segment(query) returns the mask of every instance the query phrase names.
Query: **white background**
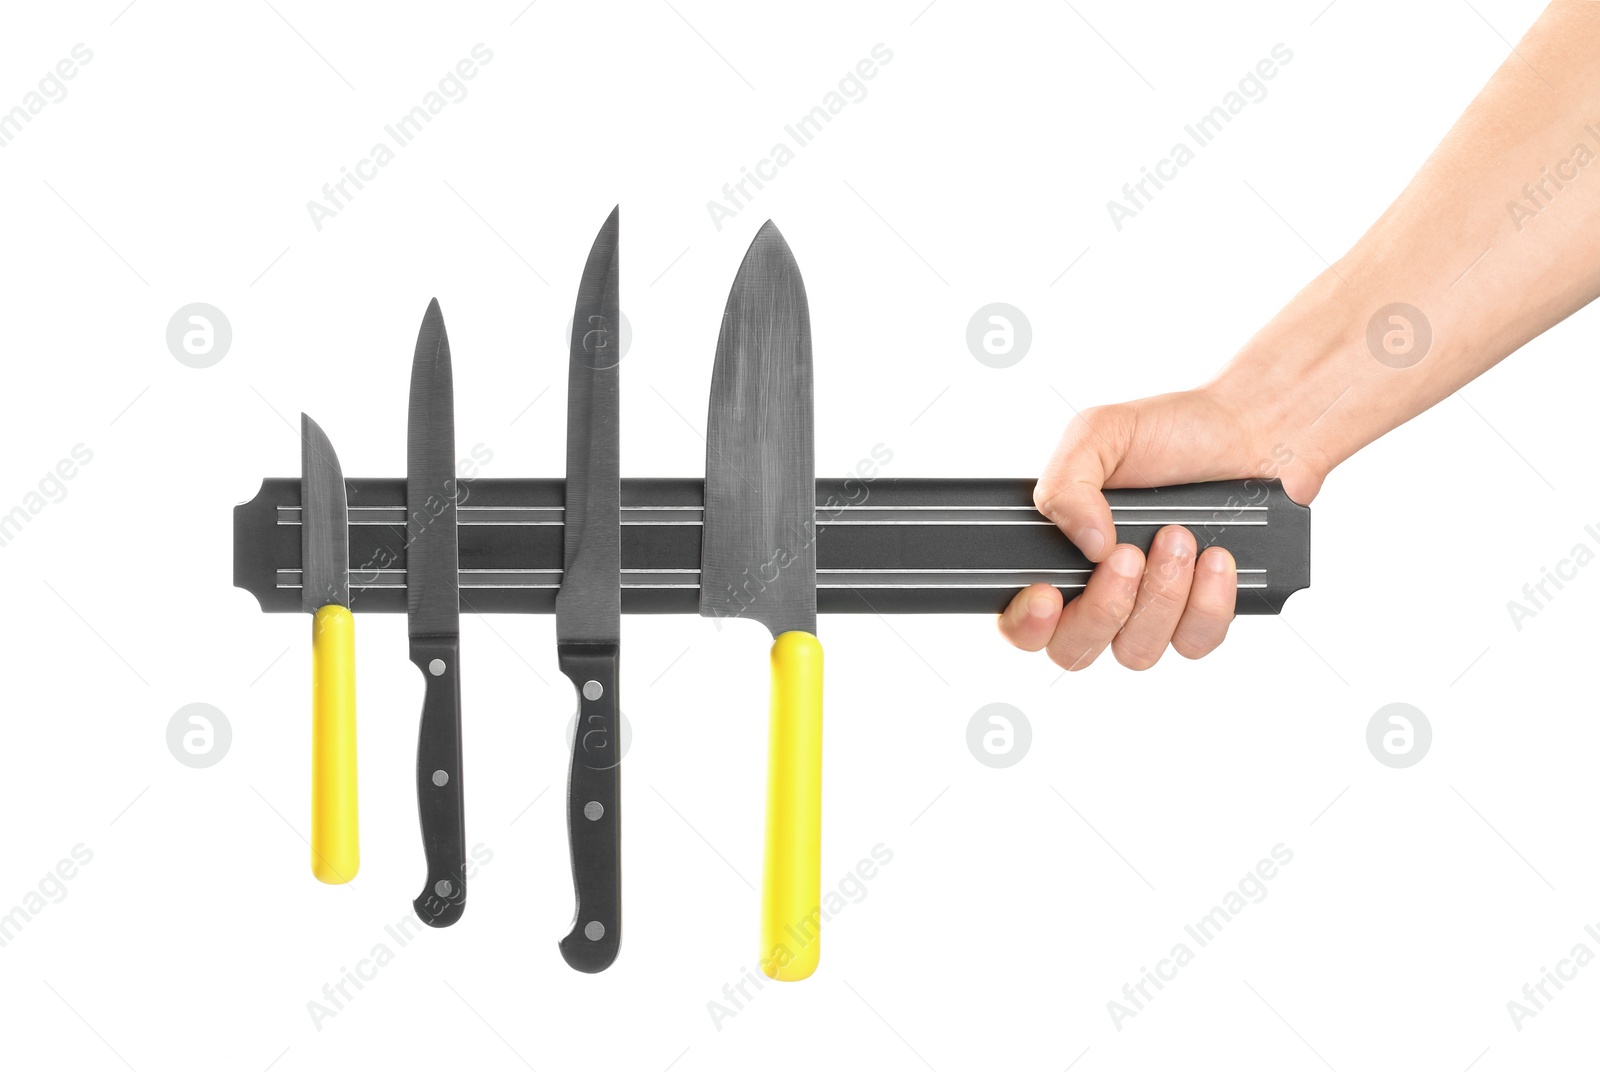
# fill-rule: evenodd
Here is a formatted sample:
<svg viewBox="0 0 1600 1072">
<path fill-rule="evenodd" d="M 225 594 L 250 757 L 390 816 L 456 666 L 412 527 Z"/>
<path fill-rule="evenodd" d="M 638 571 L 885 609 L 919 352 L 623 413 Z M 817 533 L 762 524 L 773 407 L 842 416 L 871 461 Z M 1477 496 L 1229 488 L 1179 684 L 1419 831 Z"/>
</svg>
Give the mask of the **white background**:
<svg viewBox="0 0 1600 1072">
<path fill-rule="evenodd" d="M 398 614 L 358 620 L 363 871 L 348 889 L 318 885 L 307 869 L 309 623 L 267 614 L 231 583 L 231 509 L 267 476 L 299 473 L 298 411 L 318 417 L 352 476 L 402 476 L 408 360 L 427 299 L 440 297 L 455 352 L 458 446 L 492 449 L 485 476 L 559 476 L 564 467 L 564 333 L 585 251 L 609 209 L 622 203 L 623 303 L 635 335 L 623 372 L 623 475 L 696 476 L 717 321 L 738 259 L 763 219 L 776 218 L 805 272 L 814 321 L 818 473 L 840 476 L 882 442 L 894 476 L 1032 476 L 1072 410 L 1199 383 L 1384 209 L 1539 10 L 1530 2 L 1140 4 L 926 0 L 758 5 L 709 0 L 351 5 L 113 1 L 11 10 L 0 43 L 0 107 L 9 108 L 80 41 L 94 58 L 0 155 L 7 358 L 0 512 L 15 506 L 79 442 L 94 458 L 0 555 L 8 601 L 0 912 L 20 902 L 80 842 L 94 858 L 0 953 L 1 1052 L 14 1067 L 246 1070 L 350 1067 L 721 1069 L 767 1067 L 1424 1069 L 1571 1067 L 1591 1058 L 1600 967 L 1587 968 L 1519 1032 L 1505 1006 L 1600 923 L 1592 647 L 1600 570 L 1589 569 L 1518 631 L 1505 607 L 1599 523 L 1592 419 L 1600 313 L 1589 309 L 1336 472 L 1314 506 L 1313 584 L 1278 618 L 1241 619 L 1216 656 L 1133 674 L 1108 661 L 1074 677 L 1003 645 L 987 617 L 829 617 L 824 881 L 834 883 L 881 842 L 895 857 L 827 930 L 821 969 L 808 983 L 767 989 L 719 1028 L 706 1005 L 752 966 L 760 864 L 767 637 L 691 618 L 629 617 L 624 627 L 626 937 L 616 966 L 596 978 L 570 972 L 556 953 L 572 909 L 562 801 L 571 688 L 557 673 L 551 617 L 464 618 L 467 840 L 490 851 L 461 924 L 397 947 L 383 927 L 407 917 L 422 875 L 412 771 L 421 688 Z M 1117 233 L 1104 206 L 1281 41 L 1294 60 L 1151 206 Z M 894 59 L 750 206 L 716 230 L 705 207 L 881 41 Z M 305 208 L 480 41 L 494 60 L 320 233 Z M 1138 1016 L 1114 1026 L 1107 1007 L 1280 842 L 1294 862 Z M 963 338 L 972 311 L 1000 300 L 1031 318 L 1034 348 L 1006 371 L 974 361 Z M 166 750 L 167 720 L 190 702 L 216 704 L 232 723 L 232 749 L 216 767 L 188 769 Z M 1005 771 L 977 764 L 964 742 L 972 712 L 999 701 L 1027 712 L 1033 750 Z M 1414 768 L 1380 766 L 1364 743 L 1372 713 L 1401 700 L 1427 713 L 1435 742 Z M 184 368 L 166 349 L 167 319 L 196 300 L 225 311 L 234 343 L 214 368 Z M 306 1005 L 383 941 L 395 959 L 319 1029 Z"/>
</svg>

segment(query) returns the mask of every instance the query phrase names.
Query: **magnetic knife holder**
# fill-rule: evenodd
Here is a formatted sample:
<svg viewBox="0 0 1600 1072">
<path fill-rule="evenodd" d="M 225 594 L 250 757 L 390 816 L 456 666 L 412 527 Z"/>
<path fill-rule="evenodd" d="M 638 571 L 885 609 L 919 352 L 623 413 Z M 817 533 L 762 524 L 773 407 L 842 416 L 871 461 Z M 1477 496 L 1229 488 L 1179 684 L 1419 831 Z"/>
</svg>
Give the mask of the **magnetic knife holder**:
<svg viewBox="0 0 1600 1072">
<path fill-rule="evenodd" d="M 1055 585 L 1069 599 L 1083 589 L 1093 566 L 1033 504 L 1034 481 L 1019 479 L 880 479 L 818 479 L 816 527 L 818 610 L 822 613 L 997 613 L 1022 587 L 1039 582 Z M 1309 585 L 1310 510 L 1293 502 L 1276 481 L 1250 480 L 1106 491 L 1119 540 L 1146 548 L 1165 524 L 1185 525 L 1203 548 L 1218 544 L 1231 552 L 1238 567 L 1238 614 L 1278 614 L 1290 594 Z M 458 513 L 461 610 L 474 613 L 553 613 L 562 575 L 565 487 L 562 479 L 481 479 L 459 481 Z M 627 479 L 621 480 L 621 603 L 624 613 L 698 613 L 703 483 L 700 479 Z M 252 593 L 266 612 L 301 612 L 300 482 L 299 478 L 267 478 L 253 499 L 234 508 L 234 585 Z M 348 479 L 351 611 L 400 613 L 406 610 L 406 481 L 402 478 Z"/>
</svg>

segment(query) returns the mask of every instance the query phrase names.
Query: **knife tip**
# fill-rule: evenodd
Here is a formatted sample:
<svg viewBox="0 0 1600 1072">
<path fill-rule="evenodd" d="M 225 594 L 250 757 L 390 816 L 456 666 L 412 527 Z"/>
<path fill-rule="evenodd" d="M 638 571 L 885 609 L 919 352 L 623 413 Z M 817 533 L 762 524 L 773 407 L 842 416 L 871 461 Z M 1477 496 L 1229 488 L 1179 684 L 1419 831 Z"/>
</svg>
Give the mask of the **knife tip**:
<svg viewBox="0 0 1600 1072">
<path fill-rule="evenodd" d="M 784 237 L 774 222 L 769 218 L 758 230 L 747 249 L 736 279 L 758 278 L 775 266 L 781 265 L 792 270 L 796 267 L 793 254 Z"/>
<path fill-rule="evenodd" d="M 430 301 L 425 313 L 419 333 L 419 347 L 426 340 L 436 341 L 444 337 L 444 323 L 441 306 L 438 299 L 434 297 Z"/>
</svg>

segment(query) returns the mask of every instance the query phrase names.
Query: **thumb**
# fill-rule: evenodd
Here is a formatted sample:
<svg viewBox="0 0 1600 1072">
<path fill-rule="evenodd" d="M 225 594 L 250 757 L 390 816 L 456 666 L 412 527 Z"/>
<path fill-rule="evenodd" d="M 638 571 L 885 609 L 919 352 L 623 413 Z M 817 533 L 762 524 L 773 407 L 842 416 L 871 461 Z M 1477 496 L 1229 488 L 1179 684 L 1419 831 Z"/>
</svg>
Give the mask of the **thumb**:
<svg viewBox="0 0 1600 1072">
<path fill-rule="evenodd" d="M 1101 489 L 1121 463 L 1132 440 L 1134 416 L 1131 406 L 1120 405 L 1084 410 L 1069 425 L 1034 490 L 1035 507 L 1058 527 L 1091 562 L 1102 562 L 1117 543 L 1110 509 Z"/>
</svg>

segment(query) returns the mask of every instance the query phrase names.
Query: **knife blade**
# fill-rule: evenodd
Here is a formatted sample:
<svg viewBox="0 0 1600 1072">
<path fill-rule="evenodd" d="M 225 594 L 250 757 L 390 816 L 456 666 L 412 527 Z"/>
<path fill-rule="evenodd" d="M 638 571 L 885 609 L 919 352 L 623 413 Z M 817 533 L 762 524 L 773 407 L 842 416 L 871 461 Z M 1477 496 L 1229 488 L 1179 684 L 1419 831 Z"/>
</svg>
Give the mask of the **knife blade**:
<svg viewBox="0 0 1600 1072">
<path fill-rule="evenodd" d="M 459 657 L 459 563 L 457 529 L 457 481 L 454 438 L 452 369 L 448 339 L 440 305 L 435 298 L 427 308 L 417 339 L 411 374 L 408 420 L 406 572 L 409 658 L 422 672 L 425 684 L 417 757 L 417 787 L 420 825 L 427 867 L 426 884 L 412 905 L 423 922 L 439 928 L 455 923 L 464 912 L 466 893 Z"/>
<path fill-rule="evenodd" d="M 307 415 L 302 412 L 301 543 L 301 610 L 313 614 L 313 709 L 311 861 L 313 875 L 324 883 L 339 884 L 353 880 L 360 866 L 359 843 L 354 641 L 348 574 L 349 555 L 347 494 L 341 465 L 324 431 Z"/>
<path fill-rule="evenodd" d="M 578 696 L 568 790 L 568 827 L 576 905 L 572 927 L 558 945 L 565 962 L 576 970 L 591 973 L 606 970 L 615 960 L 621 939 L 619 726 L 620 572 L 619 374 L 620 352 L 618 255 L 619 209 L 614 209 L 595 238 L 581 277 L 570 339 L 563 575 L 555 606 L 559 669 L 573 682 Z"/>
<path fill-rule="evenodd" d="M 815 970 L 820 952 L 820 852 L 822 715 L 822 648 L 816 636 L 816 551 L 812 353 L 807 299 L 799 269 L 781 233 L 769 219 L 759 230 L 738 269 L 726 306 L 717 345 L 709 409 L 699 612 L 702 616 L 750 618 L 763 623 L 773 634 L 763 886 L 758 960 L 767 976 L 786 981 L 804 979 Z"/>
</svg>

